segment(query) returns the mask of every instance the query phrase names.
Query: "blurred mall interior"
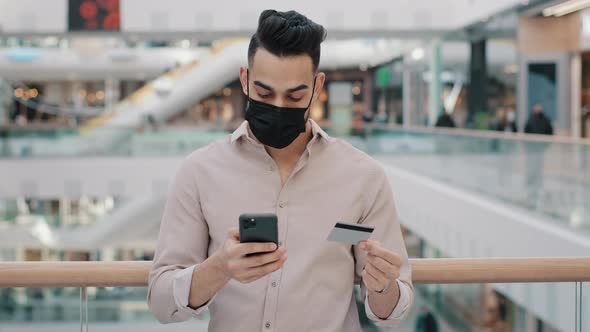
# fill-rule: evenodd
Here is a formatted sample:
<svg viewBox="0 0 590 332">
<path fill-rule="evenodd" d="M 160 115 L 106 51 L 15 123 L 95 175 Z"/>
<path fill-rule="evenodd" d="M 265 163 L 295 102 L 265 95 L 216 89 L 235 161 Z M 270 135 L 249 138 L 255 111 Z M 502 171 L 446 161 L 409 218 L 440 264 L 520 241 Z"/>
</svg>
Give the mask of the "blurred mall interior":
<svg viewBox="0 0 590 332">
<path fill-rule="evenodd" d="M 590 257 L 590 0 L 380 0 L 327 2 L 303 0 L 291 4 L 266 1 L 110 0 L 0 0 L 0 285 L 3 261 L 152 261 L 169 183 L 183 158 L 195 150 L 232 133 L 244 120 L 247 101 L 238 78 L 240 66 L 246 65 L 248 40 L 256 28 L 259 13 L 264 9 L 297 10 L 327 28 L 328 38 L 322 47 L 320 70 L 326 73 L 326 85 L 311 107 L 311 117 L 332 136 L 342 138 L 379 161 L 387 172 L 394 194 L 410 258 Z M 590 331 L 590 286 L 589 282 L 524 283 L 417 284 L 413 310 L 398 331 L 424 331 L 425 316 L 435 320 L 439 331 Z M 81 315 L 80 288 L 32 287 L 0 287 L 0 331 L 65 331 L 79 328 Z M 175 325 L 160 325 L 148 309 L 145 287 L 86 287 L 84 291 L 91 331 L 206 331 L 208 318 Z M 544 113 L 549 126 L 530 124 L 539 109 Z M 361 318 L 365 331 L 386 331 Z"/>
</svg>

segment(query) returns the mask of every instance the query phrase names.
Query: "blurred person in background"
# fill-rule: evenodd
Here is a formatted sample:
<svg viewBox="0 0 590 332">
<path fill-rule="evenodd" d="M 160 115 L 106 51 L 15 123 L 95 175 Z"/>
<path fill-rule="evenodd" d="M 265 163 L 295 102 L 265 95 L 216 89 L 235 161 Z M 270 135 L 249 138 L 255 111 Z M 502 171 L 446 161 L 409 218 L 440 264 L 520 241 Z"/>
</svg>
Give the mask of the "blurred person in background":
<svg viewBox="0 0 590 332">
<path fill-rule="evenodd" d="M 507 107 L 502 109 L 501 113 L 498 116 L 498 121 L 495 130 L 502 132 L 508 132 L 517 133 L 517 127 L 515 122 L 516 116 L 514 109 L 511 107 Z"/>
<path fill-rule="evenodd" d="M 585 105 L 582 110 L 582 137 L 586 138 L 590 138 L 590 105 Z"/>
<path fill-rule="evenodd" d="M 533 112 L 526 124 L 525 129 L 525 133 L 530 134 L 553 135 L 553 127 L 550 120 L 546 116 L 543 111 L 543 106 L 538 103 L 533 106 Z"/>
<path fill-rule="evenodd" d="M 441 113 L 436 122 L 435 127 L 440 128 L 456 128 L 456 125 L 454 120 L 451 116 L 449 111 L 448 111 L 443 108 L 442 112 Z"/>
</svg>

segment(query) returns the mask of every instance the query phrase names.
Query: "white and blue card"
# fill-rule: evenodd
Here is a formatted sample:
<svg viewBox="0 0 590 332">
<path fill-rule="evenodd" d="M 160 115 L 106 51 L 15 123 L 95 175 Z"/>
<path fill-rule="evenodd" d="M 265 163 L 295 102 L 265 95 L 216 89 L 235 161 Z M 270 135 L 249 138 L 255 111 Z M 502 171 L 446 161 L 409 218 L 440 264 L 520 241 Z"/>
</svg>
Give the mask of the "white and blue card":
<svg viewBox="0 0 590 332">
<path fill-rule="evenodd" d="M 356 245 L 361 241 L 365 241 L 369 239 L 371 235 L 374 230 L 373 226 L 354 224 L 345 223 L 337 222 L 327 239 L 327 240 L 336 242 Z"/>
</svg>

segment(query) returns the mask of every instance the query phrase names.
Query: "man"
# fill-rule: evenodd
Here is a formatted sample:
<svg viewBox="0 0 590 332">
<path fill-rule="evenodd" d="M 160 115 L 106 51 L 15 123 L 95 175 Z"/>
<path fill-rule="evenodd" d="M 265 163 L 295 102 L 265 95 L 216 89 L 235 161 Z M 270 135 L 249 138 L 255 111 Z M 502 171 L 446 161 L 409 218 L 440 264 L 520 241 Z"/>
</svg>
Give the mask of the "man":
<svg viewBox="0 0 590 332">
<path fill-rule="evenodd" d="M 525 129 L 525 133 L 532 134 L 549 135 L 553 135 L 553 128 L 551 123 L 549 119 L 544 114 L 542 105 L 537 103 L 533 107 L 533 113 L 526 124 Z"/>
<path fill-rule="evenodd" d="M 454 120 L 451 116 L 447 111 L 443 109 L 435 124 L 435 127 L 440 128 L 455 128 L 456 126 Z"/>
<path fill-rule="evenodd" d="M 508 132 L 517 133 L 517 127 L 515 122 L 516 116 L 513 108 L 509 107 L 504 108 L 502 106 L 497 112 L 497 122 L 493 125 L 493 129 L 500 132 Z"/>
<path fill-rule="evenodd" d="M 295 11 L 283 12 L 268 10 L 261 14 L 257 31 L 251 39 L 248 55 L 248 68 L 240 68 L 240 78 L 244 92 L 249 99 L 245 122 L 229 137 L 194 152 L 182 164 L 173 183 L 163 217 L 153 267 L 149 277 L 148 304 L 160 322 L 169 323 L 196 317 L 207 307 L 211 313 L 209 331 L 349 331 L 359 332 L 360 328 L 353 288 L 354 282 L 362 280 L 366 314 L 380 326 L 397 326 L 408 312 L 413 300 L 411 273 L 390 187 L 383 169 L 372 159 L 343 141 L 331 138 L 309 118 L 309 108 L 324 86 L 325 74 L 318 71 L 321 43 L 325 38 L 325 29 Z M 236 227 L 240 213 L 270 213 L 277 214 L 279 222 L 279 249 L 270 243 L 240 244 Z M 327 235 L 338 221 L 375 225 L 373 239 L 354 246 L 326 241 Z M 263 252 L 255 257 L 245 254 Z"/>
</svg>

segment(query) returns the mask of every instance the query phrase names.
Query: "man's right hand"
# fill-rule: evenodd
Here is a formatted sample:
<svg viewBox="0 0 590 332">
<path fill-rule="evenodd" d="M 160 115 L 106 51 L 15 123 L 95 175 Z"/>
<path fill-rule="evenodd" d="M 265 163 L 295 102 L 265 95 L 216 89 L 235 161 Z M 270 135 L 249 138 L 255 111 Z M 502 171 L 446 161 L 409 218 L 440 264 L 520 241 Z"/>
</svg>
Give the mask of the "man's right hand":
<svg viewBox="0 0 590 332">
<path fill-rule="evenodd" d="M 237 228 L 232 228 L 229 232 L 223 247 L 216 253 L 221 269 L 228 278 L 234 279 L 242 283 L 250 283 L 259 279 L 283 267 L 287 258 L 286 249 L 282 247 L 277 248 L 276 244 L 272 243 L 240 243 L 239 238 L 239 232 Z M 245 256 L 248 254 L 253 254 L 260 253 L 254 256 Z"/>
</svg>

